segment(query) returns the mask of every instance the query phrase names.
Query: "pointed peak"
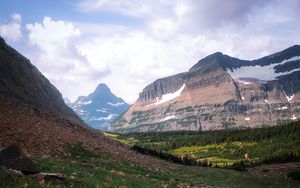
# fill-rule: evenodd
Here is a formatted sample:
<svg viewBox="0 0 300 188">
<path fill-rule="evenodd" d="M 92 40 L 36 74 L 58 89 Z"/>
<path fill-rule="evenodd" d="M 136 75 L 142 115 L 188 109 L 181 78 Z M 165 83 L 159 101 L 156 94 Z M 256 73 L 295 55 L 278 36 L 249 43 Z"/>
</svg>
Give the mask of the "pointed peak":
<svg viewBox="0 0 300 188">
<path fill-rule="evenodd" d="M 100 83 L 95 90 L 95 92 L 98 91 L 110 91 L 109 87 L 105 84 L 104 83 Z"/>
<path fill-rule="evenodd" d="M 110 94 L 112 93 L 110 89 L 106 84 L 102 83 L 100 83 L 96 88 L 92 94 L 94 96 L 95 96 Z"/>
<path fill-rule="evenodd" d="M 216 52 L 212 54 L 206 57 L 217 57 L 225 55 L 221 52 Z"/>
</svg>

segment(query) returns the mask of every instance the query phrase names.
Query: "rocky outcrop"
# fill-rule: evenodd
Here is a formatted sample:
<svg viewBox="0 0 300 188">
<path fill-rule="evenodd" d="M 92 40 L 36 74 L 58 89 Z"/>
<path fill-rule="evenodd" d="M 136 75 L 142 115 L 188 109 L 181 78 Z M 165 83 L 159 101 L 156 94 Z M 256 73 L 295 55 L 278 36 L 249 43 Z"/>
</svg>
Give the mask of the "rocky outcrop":
<svg viewBox="0 0 300 188">
<path fill-rule="evenodd" d="M 11 96 L 27 103 L 41 109 L 47 110 L 54 113 L 60 117 L 67 119 L 85 126 L 84 122 L 67 106 L 65 104 L 61 94 L 40 72 L 36 67 L 31 64 L 29 60 L 5 43 L 5 42 L 0 36 L 0 95 L 4 95 Z"/>
<path fill-rule="evenodd" d="M 218 52 L 207 57 L 201 60 L 187 72 L 160 79 L 147 86 L 140 94 L 138 100 L 128 110 L 125 114 L 117 119 L 111 126 L 111 130 L 121 132 L 144 131 L 199 130 L 232 129 L 250 127 L 272 126 L 296 120 L 300 117 L 300 70 L 298 65 L 300 64 L 300 46 L 296 45 L 281 52 L 259 59 L 251 61 L 234 58 Z"/>
<path fill-rule="evenodd" d="M 1 151 L 0 152 L 0 166 L 4 167 L 8 169 L 11 169 L 20 171 L 25 174 L 33 174 L 38 172 L 38 171 L 35 165 L 22 151 L 18 145 L 14 144 L 10 145 Z"/>
</svg>

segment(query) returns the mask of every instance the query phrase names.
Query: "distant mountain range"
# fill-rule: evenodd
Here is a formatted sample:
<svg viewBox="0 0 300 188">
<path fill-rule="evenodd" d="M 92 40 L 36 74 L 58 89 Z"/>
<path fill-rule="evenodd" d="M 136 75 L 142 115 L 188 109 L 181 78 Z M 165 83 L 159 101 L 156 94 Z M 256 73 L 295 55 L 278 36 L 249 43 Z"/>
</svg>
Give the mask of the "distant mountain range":
<svg viewBox="0 0 300 188">
<path fill-rule="evenodd" d="M 140 94 L 138 100 L 116 121 L 110 126 L 110 130 L 121 132 L 150 131 L 196 130 L 235 129 L 240 128 L 270 126 L 277 125 L 296 120 L 300 118 L 300 45 L 295 45 L 283 51 L 252 61 L 238 59 L 218 52 L 208 56 L 197 63 L 186 72 L 164 78 L 159 79 L 144 88 Z"/>
<path fill-rule="evenodd" d="M 107 85 L 103 84 L 99 84 L 93 93 L 87 96 L 82 96 L 78 97 L 74 103 L 67 103 L 88 125 L 97 129 L 104 130 L 108 130 L 108 124 L 125 111 L 129 106 L 124 100 L 114 95 L 108 87 Z M 68 98 L 64 101 L 68 102 Z"/>
</svg>

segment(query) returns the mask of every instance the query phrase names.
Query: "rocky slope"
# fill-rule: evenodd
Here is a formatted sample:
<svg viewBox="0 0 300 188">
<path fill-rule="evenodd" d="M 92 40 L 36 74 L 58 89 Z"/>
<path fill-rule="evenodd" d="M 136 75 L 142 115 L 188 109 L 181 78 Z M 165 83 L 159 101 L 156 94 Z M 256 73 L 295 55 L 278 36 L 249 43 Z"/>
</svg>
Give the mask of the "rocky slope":
<svg viewBox="0 0 300 188">
<path fill-rule="evenodd" d="M 4 40 L 0 36 L 0 95 L 11 96 L 27 103 L 35 107 L 53 112 L 60 117 L 67 119 L 80 124 L 84 125 L 83 121 L 64 103 L 61 93 L 41 74 L 37 68 L 32 65 L 28 59 L 6 44 Z"/>
<path fill-rule="evenodd" d="M 103 130 L 107 130 L 108 124 L 121 114 L 127 109 L 129 105 L 122 99 L 114 95 L 108 87 L 107 85 L 103 84 L 99 84 L 93 93 L 87 96 L 81 96 L 73 103 L 68 104 L 78 115 L 80 117 L 89 125 L 97 129 Z"/>
<path fill-rule="evenodd" d="M 110 127 L 111 130 L 121 132 L 144 131 L 201 130 L 209 130 L 233 128 L 255 127 L 279 125 L 285 122 L 297 120 L 300 116 L 300 46 L 296 45 L 275 54 L 252 61 L 242 60 L 225 55 L 219 52 L 206 57 L 193 66 L 189 71 L 172 76 L 156 80 L 156 81 L 144 88 L 135 104 L 129 108 L 127 112 L 116 120 Z"/>
</svg>

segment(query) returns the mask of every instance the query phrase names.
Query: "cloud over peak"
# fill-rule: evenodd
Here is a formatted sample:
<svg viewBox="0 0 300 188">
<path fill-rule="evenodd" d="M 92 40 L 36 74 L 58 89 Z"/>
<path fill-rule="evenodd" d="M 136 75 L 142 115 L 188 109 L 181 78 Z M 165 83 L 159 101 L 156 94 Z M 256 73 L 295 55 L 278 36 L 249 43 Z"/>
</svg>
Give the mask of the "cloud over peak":
<svg viewBox="0 0 300 188">
<path fill-rule="evenodd" d="M 92 65 L 85 55 L 84 56 L 77 46 L 80 42 L 81 31 L 72 24 L 64 21 L 56 21 L 49 17 L 44 17 L 42 23 L 27 24 L 26 27 L 28 31 L 28 39 L 33 48 L 34 48 L 40 52 L 37 54 L 28 54 L 31 56 L 34 63 L 65 95 L 72 98 L 76 97 L 74 91 L 79 86 L 93 83 L 98 81 L 102 77 L 108 75 L 112 71 L 107 67 L 103 67 L 102 69 L 98 69 Z"/>
</svg>

